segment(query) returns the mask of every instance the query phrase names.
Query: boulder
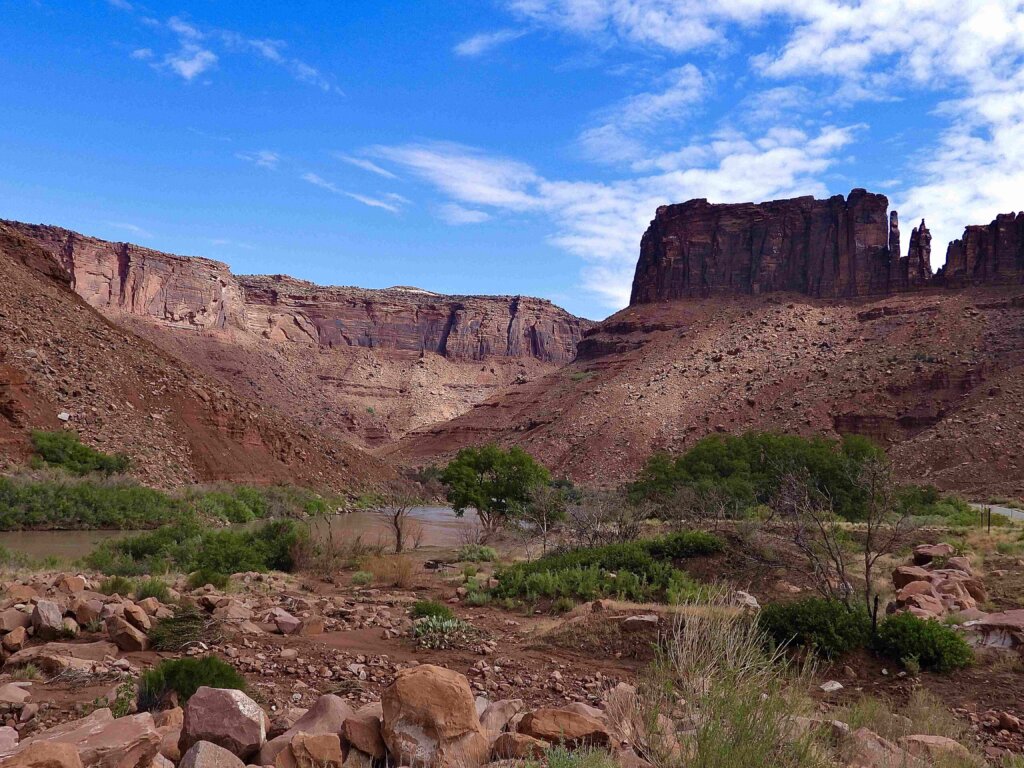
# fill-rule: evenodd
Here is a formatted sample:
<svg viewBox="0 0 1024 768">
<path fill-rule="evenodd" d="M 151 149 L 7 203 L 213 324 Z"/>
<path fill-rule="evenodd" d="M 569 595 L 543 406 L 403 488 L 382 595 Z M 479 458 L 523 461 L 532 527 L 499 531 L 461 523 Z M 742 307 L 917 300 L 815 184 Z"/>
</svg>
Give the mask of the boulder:
<svg viewBox="0 0 1024 768">
<path fill-rule="evenodd" d="M 974 574 L 968 558 L 964 556 L 949 557 L 945 564 L 946 568 L 960 571 L 972 577 Z"/>
<path fill-rule="evenodd" d="M 23 704 L 31 699 L 31 693 L 28 689 L 33 684 L 29 682 L 12 682 L 0 686 L 0 704 Z"/>
<path fill-rule="evenodd" d="M 15 653 L 23 648 L 28 638 L 27 630 L 23 627 L 17 627 L 4 635 L 0 641 L 4 650 L 10 653 Z"/>
<path fill-rule="evenodd" d="M 302 636 L 316 636 L 324 633 L 325 629 L 324 620 L 320 617 L 313 616 L 303 620 L 295 634 Z"/>
<path fill-rule="evenodd" d="M 846 765 L 850 768 L 885 768 L 889 766 L 896 768 L 914 768 L 919 766 L 919 762 L 901 748 L 870 730 L 862 727 L 847 735 L 844 740 L 846 747 Z"/>
<path fill-rule="evenodd" d="M 974 644 L 985 647 L 1006 648 L 1016 648 L 1024 645 L 1024 609 L 1017 609 L 988 615 L 966 623 L 961 627 L 971 633 L 967 639 Z"/>
<path fill-rule="evenodd" d="M 489 755 L 489 742 L 480 724 L 473 695 L 465 676 L 446 668 L 425 664 L 413 668 L 400 670 L 391 685 L 384 691 L 381 699 L 383 715 L 383 736 L 393 759 L 398 765 L 414 765 L 420 768 L 471 768 L 486 762 Z"/>
<path fill-rule="evenodd" d="M 8 608 L 0 613 L 0 633 L 10 632 L 18 628 L 29 628 L 32 624 L 32 619 L 31 614 L 19 610 L 15 608 Z"/>
<path fill-rule="evenodd" d="M 895 567 L 892 576 L 892 581 L 895 588 L 899 590 L 913 582 L 920 581 L 930 582 L 931 577 L 931 573 L 923 568 L 915 566 L 904 566 Z"/>
<path fill-rule="evenodd" d="M 2 726 L 0 729 L 0 755 L 11 752 L 18 745 L 19 739 L 19 733 L 15 728 L 8 726 Z"/>
<path fill-rule="evenodd" d="M 103 603 L 97 599 L 88 599 L 80 597 L 72 601 L 69 609 L 80 625 L 86 625 L 100 620 L 100 616 L 103 609 Z"/>
<path fill-rule="evenodd" d="M 946 608 L 942 601 L 938 598 L 923 594 L 911 595 L 906 601 L 906 605 L 911 611 L 915 615 L 926 618 L 931 617 L 940 617 L 946 613 Z"/>
<path fill-rule="evenodd" d="M 91 671 L 94 663 L 103 661 L 108 657 L 117 656 L 117 646 L 105 641 L 91 643 L 53 643 L 25 648 L 9 657 L 4 663 L 4 670 L 17 668 L 31 663 L 47 674 L 55 675 L 67 670 Z"/>
<path fill-rule="evenodd" d="M 151 620 L 145 611 L 139 606 L 133 602 L 125 600 L 124 605 L 123 618 L 134 627 L 143 632 L 147 632 L 152 626 Z"/>
<path fill-rule="evenodd" d="M 149 646 L 148 636 L 123 618 L 113 614 L 106 621 L 106 627 L 109 637 L 118 648 L 125 652 L 146 651 Z"/>
<path fill-rule="evenodd" d="M 481 725 L 492 742 L 502 731 L 505 730 L 512 719 L 526 708 L 522 699 L 510 699 L 490 703 L 484 710 L 480 717 Z"/>
<path fill-rule="evenodd" d="M 179 746 L 180 737 L 183 724 L 183 710 L 180 706 L 161 711 L 154 716 L 154 722 L 161 734 L 160 754 L 173 762 L 177 762 L 181 757 L 181 752 Z"/>
<path fill-rule="evenodd" d="M 924 735 L 911 735 L 899 739 L 899 744 L 906 752 L 915 757 L 925 759 L 931 763 L 943 765 L 948 764 L 970 764 L 972 757 L 971 753 L 965 746 L 950 738 L 940 736 Z"/>
<path fill-rule="evenodd" d="M 63 628 L 63 614 L 61 609 L 55 602 L 47 600 L 39 600 L 36 605 L 31 615 L 31 622 L 35 636 L 42 640 L 49 641 L 55 640 L 60 635 Z"/>
<path fill-rule="evenodd" d="M 149 712 L 115 719 L 108 708 L 97 710 L 85 718 L 65 723 L 35 735 L 25 745 L 29 745 L 40 742 L 69 744 L 75 748 L 84 768 L 136 768 L 140 766 L 148 766 L 158 753 L 160 737 Z"/>
<path fill-rule="evenodd" d="M 342 768 L 345 761 L 341 740 L 338 734 L 330 733 L 312 734 L 298 733 L 278 755 L 275 761 L 275 768 Z"/>
<path fill-rule="evenodd" d="M 258 762 L 262 765 L 273 765 L 278 755 L 297 733 L 313 734 L 328 733 L 341 733 L 345 721 L 355 714 L 347 702 L 335 695 L 329 694 L 320 697 L 308 711 L 295 721 L 294 725 L 281 735 L 267 742 L 260 749 Z"/>
<path fill-rule="evenodd" d="M 591 717 L 564 709 L 542 708 L 525 715 L 517 727 L 519 732 L 550 743 L 563 743 L 570 748 L 595 746 L 602 747 L 609 745 L 610 737 L 604 724 Z"/>
<path fill-rule="evenodd" d="M 244 761 L 256 755 L 265 742 L 268 718 L 256 702 L 240 690 L 219 689 L 203 686 L 190 698 L 185 706 L 179 748 L 183 755 L 198 741 L 207 741 L 227 749 Z"/>
<path fill-rule="evenodd" d="M 643 632 L 657 629 L 660 624 L 660 617 L 656 614 L 642 614 L 628 617 L 621 622 L 621 629 L 627 632 Z"/>
<path fill-rule="evenodd" d="M 29 585 L 13 584 L 7 587 L 5 591 L 6 597 L 11 600 L 26 602 L 35 598 L 39 597 L 39 593 L 35 587 Z"/>
<path fill-rule="evenodd" d="M 383 760 L 386 756 L 386 747 L 382 734 L 382 708 L 379 702 L 362 708 L 352 715 L 345 719 L 342 729 L 342 737 L 346 743 L 377 760 Z"/>
<path fill-rule="evenodd" d="M 913 561 L 916 566 L 921 566 L 929 564 L 936 558 L 947 558 L 955 555 L 955 549 L 952 545 L 945 543 L 938 544 L 924 544 L 916 546 L 913 551 Z"/>
<path fill-rule="evenodd" d="M 56 588 L 61 591 L 70 594 L 75 594 L 83 591 L 89 586 L 87 581 L 82 575 L 62 574 L 55 583 Z"/>
<path fill-rule="evenodd" d="M 210 742 L 204 741 L 199 741 L 192 746 L 181 759 L 178 768 L 245 768 L 245 763 L 232 753 L 226 749 Z"/>
<path fill-rule="evenodd" d="M 286 635 L 293 634 L 298 631 L 302 624 L 301 620 L 297 618 L 281 608 L 273 608 L 268 617 L 268 621 L 276 626 L 279 632 Z"/>
<path fill-rule="evenodd" d="M 543 758 L 548 747 L 546 743 L 540 740 L 521 733 L 506 732 L 499 735 L 492 746 L 491 755 L 491 760 L 539 760 Z"/>
<path fill-rule="evenodd" d="M 4 759 L 2 763 L 3 768 L 83 768 L 82 761 L 76 748 L 69 744 L 61 743 L 35 742 Z"/>
<path fill-rule="evenodd" d="M 213 610 L 213 616 L 218 619 L 230 621 L 247 621 L 251 619 L 253 614 L 252 610 L 246 605 L 240 601 L 232 599 L 228 599 Z"/>
<path fill-rule="evenodd" d="M 896 595 L 897 602 L 904 604 L 911 596 L 918 595 L 927 595 L 936 599 L 941 599 L 934 585 L 928 581 L 914 581 L 899 589 Z"/>
</svg>

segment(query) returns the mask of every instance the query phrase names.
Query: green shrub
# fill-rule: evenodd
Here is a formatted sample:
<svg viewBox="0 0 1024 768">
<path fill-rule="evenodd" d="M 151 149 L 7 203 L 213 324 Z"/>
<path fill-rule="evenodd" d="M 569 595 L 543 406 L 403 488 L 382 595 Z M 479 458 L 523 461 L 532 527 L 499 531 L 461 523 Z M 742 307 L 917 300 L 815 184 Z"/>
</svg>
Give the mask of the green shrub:
<svg viewBox="0 0 1024 768">
<path fill-rule="evenodd" d="M 156 578 L 149 578 L 141 581 L 136 587 L 135 592 L 135 600 L 140 601 L 150 597 L 154 597 L 162 603 L 166 603 L 170 602 L 170 597 L 169 588 L 166 582 Z"/>
<path fill-rule="evenodd" d="M 132 575 L 147 573 L 162 573 L 172 570 L 188 572 L 203 570 L 219 573 L 274 570 L 291 571 L 295 565 L 293 555 L 306 535 L 297 522 L 289 520 L 277 520 L 263 523 L 259 528 L 240 530 L 211 530 L 194 516 L 188 516 L 177 523 L 146 534 L 104 543 L 85 558 L 86 565 L 109 574 Z"/>
<path fill-rule="evenodd" d="M 132 595 L 136 588 L 134 581 L 120 576 L 114 576 L 104 580 L 99 588 L 100 592 L 107 595 L 119 594 L 124 597 Z"/>
<path fill-rule="evenodd" d="M 551 613 L 556 614 L 560 614 L 567 613 L 575 608 L 575 603 L 571 598 L 565 597 L 561 597 L 554 601 L 551 607 Z"/>
<path fill-rule="evenodd" d="M 178 609 L 175 615 L 155 621 L 148 634 L 152 648 L 157 651 L 180 652 L 192 645 L 201 642 L 210 645 L 219 638 L 216 620 L 194 608 Z"/>
<path fill-rule="evenodd" d="M 190 574 L 187 579 L 187 587 L 191 590 L 199 589 L 208 585 L 212 585 L 215 589 L 222 590 L 226 589 L 230 581 L 230 575 L 209 569 L 201 569 Z"/>
<path fill-rule="evenodd" d="M 109 455 L 81 443 L 78 435 L 74 432 L 60 431 L 53 432 L 32 431 L 31 438 L 36 455 L 48 465 L 60 467 L 76 475 L 83 475 L 96 472 L 106 475 L 125 472 L 129 466 L 129 458 L 123 454 Z"/>
<path fill-rule="evenodd" d="M 371 584 L 374 579 L 373 574 L 366 571 L 358 571 L 352 574 L 351 581 L 352 585 L 357 586 L 365 586 Z"/>
<path fill-rule="evenodd" d="M 490 593 L 483 591 L 471 591 L 466 597 L 464 601 L 467 605 L 475 607 L 481 607 L 490 604 L 492 599 Z"/>
<path fill-rule="evenodd" d="M 674 567 L 670 561 L 701 554 L 713 554 L 724 549 L 724 543 L 715 536 L 697 532 L 681 532 L 670 536 L 644 541 L 635 541 L 548 555 L 530 563 L 518 563 L 495 574 L 499 583 L 494 593 L 499 597 L 523 596 L 529 599 L 566 597 L 582 600 L 610 597 L 639 601 L 661 600 L 670 602 L 683 596 L 696 594 L 697 586 L 688 575 Z"/>
<path fill-rule="evenodd" d="M 447 617 L 440 615 L 429 615 L 414 626 L 414 635 L 419 645 L 423 647 L 437 650 L 454 648 L 463 645 L 475 637 L 476 633 L 470 624 L 454 617 Z"/>
<path fill-rule="evenodd" d="M 879 626 L 874 645 L 876 651 L 882 655 L 896 660 L 915 659 L 921 668 L 945 673 L 970 665 L 974 658 L 972 649 L 955 630 L 937 621 L 922 619 L 907 612 L 888 616 Z"/>
<path fill-rule="evenodd" d="M 596 748 L 570 749 L 563 745 L 548 747 L 543 758 L 547 768 L 617 768 L 618 763 L 607 751 Z"/>
<path fill-rule="evenodd" d="M 458 561 L 475 562 L 495 562 L 498 558 L 497 552 L 493 547 L 476 544 L 470 544 L 462 547 L 458 552 L 456 557 Z"/>
<path fill-rule="evenodd" d="M 38 479 L 31 477 L 2 477 L 0 481 L 0 530 L 47 529 L 67 530 L 152 528 L 174 522 L 181 515 L 183 507 L 180 502 L 159 491 L 143 487 L 128 479 L 112 479 L 106 480 L 66 478 Z"/>
<path fill-rule="evenodd" d="M 172 691 L 177 693 L 179 701 L 183 704 L 201 687 L 206 686 L 214 688 L 244 690 L 246 686 L 244 679 L 233 667 L 213 655 L 200 658 L 185 658 L 165 661 L 143 673 L 139 681 L 138 706 L 140 711 L 153 709 Z"/>
<path fill-rule="evenodd" d="M 863 647 L 869 642 L 871 635 L 871 622 L 866 610 L 860 607 L 851 608 L 840 601 L 817 598 L 808 599 L 787 603 L 775 603 L 765 606 L 759 615 L 763 631 L 778 645 L 791 644 L 811 648 L 823 657 L 830 659 Z"/>
<path fill-rule="evenodd" d="M 434 600 L 423 600 L 415 603 L 412 607 L 411 614 L 414 619 L 433 617 L 444 619 L 455 619 L 454 613 L 449 606 Z"/>
</svg>

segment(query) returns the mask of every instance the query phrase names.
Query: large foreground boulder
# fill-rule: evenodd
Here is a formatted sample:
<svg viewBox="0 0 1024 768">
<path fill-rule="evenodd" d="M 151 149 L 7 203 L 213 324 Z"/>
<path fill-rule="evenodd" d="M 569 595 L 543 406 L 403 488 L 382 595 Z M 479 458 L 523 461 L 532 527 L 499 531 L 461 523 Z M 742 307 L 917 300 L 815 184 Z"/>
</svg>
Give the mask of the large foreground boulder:
<svg viewBox="0 0 1024 768">
<path fill-rule="evenodd" d="M 383 737 L 396 764 L 416 766 L 420 768 L 471 768 L 487 762 L 490 744 L 481 726 L 472 692 L 465 676 L 448 669 L 431 665 L 422 665 L 399 671 L 394 681 L 382 694 Z"/>
<path fill-rule="evenodd" d="M 97 710 L 85 718 L 60 725 L 38 734 L 22 744 L 15 756 L 39 743 L 70 745 L 76 750 L 84 768 L 147 768 L 157 755 L 160 743 L 160 735 L 154 724 L 152 716 L 146 713 L 115 719 L 109 708 Z"/>
<path fill-rule="evenodd" d="M 348 745 L 368 755 L 375 760 L 383 760 L 387 753 L 382 734 L 382 708 L 379 702 L 360 709 L 353 715 L 345 720 L 342 730 L 342 737 Z"/>
<path fill-rule="evenodd" d="M 242 691 L 230 689 L 219 689 L 203 686 L 198 689 L 185 705 L 179 748 L 183 756 L 194 745 L 200 741 L 207 741 L 226 749 L 245 761 L 256 755 L 265 742 L 268 719 L 261 707 Z"/>
<path fill-rule="evenodd" d="M 37 742 L 31 744 L 12 756 L 0 760 L 4 768 L 84 768 L 77 749 L 73 745 L 61 743 Z"/>
<path fill-rule="evenodd" d="M 40 600 L 36 605 L 31 615 L 31 623 L 37 637 L 43 640 L 50 641 L 57 639 L 63 628 L 63 614 L 61 609 L 55 602 L 47 600 Z"/>
<path fill-rule="evenodd" d="M 342 768 L 345 762 L 345 756 L 339 735 L 332 733 L 312 734 L 298 733 L 278 755 L 275 761 L 275 768 Z"/>
<path fill-rule="evenodd" d="M 335 695 L 327 694 L 319 698 L 310 709 L 297 720 L 286 732 L 264 744 L 260 750 L 257 762 L 261 765 L 274 765 L 278 755 L 292 740 L 298 733 L 315 734 L 340 734 L 347 719 L 353 716 L 353 710 L 346 701 Z"/>
</svg>

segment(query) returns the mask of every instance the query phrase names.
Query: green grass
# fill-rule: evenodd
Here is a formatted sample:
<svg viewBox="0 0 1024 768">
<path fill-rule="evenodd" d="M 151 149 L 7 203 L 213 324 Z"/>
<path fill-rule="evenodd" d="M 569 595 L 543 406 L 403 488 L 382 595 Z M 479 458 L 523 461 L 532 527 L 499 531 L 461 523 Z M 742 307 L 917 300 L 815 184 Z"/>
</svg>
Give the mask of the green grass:
<svg viewBox="0 0 1024 768">
<path fill-rule="evenodd" d="M 492 547 L 476 544 L 470 544 L 462 547 L 458 552 L 456 556 L 457 561 L 476 562 L 495 562 L 498 558 L 497 551 Z"/>
<path fill-rule="evenodd" d="M 105 579 L 99 587 L 99 591 L 106 595 L 118 594 L 124 597 L 133 594 L 136 588 L 136 584 L 134 580 L 116 575 L 112 577 Z"/>
<path fill-rule="evenodd" d="M 169 603 L 171 600 L 169 586 L 163 580 L 156 578 L 147 578 L 138 583 L 135 590 L 135 600 L 140 601 L 148 598 L 153 597 L 162 603 Z"/>
<path fill-rule="evenodd" d="M 203 642 L 209 645 L 218 637 L 216 622 L 207 615 L 194 608 L 177 609 L 175 616 L 156 620 L 148 633 L 153 650 L 168 652 L 179 652 L 196 643 Z"/>
<path fill-rule="evenodd" d="M 351 581 L 352 585 L 357 586 L 366 586 L 373 583 L 374 579 L 373 574 L 366 571 L 358 571 L 352 574 Z"/>
<path fill-rule="evenodd" d="M 657 600 L 671 602 L 696 596 L 700 587 L 686 574 L 673 566 L 672 562 L 698 555 L 713 554 L 724 550 L 724 543 L 717 537 L 701 532 L 680 532 L 662 538 L 581 549 L 546 556 L 529 563 L 519 563 L 496 573 L 498 585 L 494 592 L 496 597 L 524 597 L 529 600 L 567 598 L 582 600 L 610 597 L 639 601 Z"/>
</svg>

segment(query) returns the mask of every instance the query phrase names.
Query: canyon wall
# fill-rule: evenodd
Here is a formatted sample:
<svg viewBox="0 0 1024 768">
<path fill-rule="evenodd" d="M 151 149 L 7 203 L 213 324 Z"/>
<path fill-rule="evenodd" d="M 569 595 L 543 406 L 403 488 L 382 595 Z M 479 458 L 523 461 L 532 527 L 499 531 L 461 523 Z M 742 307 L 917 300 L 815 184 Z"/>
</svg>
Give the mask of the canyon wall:
<svg viewBox="0 0 1024 768">
<path fill-rule="evenodd" d="M 202 258 L 177 256 L 125 243 L 112 243 L 56 227 L 4 222 L 48 250 L 67 271 L 75 291 L 91 305 L 105 311 L 117 311 L 153 320 L 164 326 L 197 331 L 244 331 L 261 338 L 332 348 L 340 345 L 436 353 L 454 360 L 483 360 L 490 357 L 529 358 L 557 364 L 573 360 L 582 332 L 592 325 L 545 300 L 516 296 L 447 296 L 411 288 L 372 290 L 344 287 L 324 287 L 283 276 L 234 276 L 224 263 Z"/>
<path fill-rule="evenodd" d="M 631 295 L 631 305 L 676 299 L 720 295 L 752 295 L 781 291 L 798 293 L 817 298 L 850 298 L 887 295 L 936 286 L 1024 283 L 1024 214 L 1001 214 L 990 226 L 968 226 L 962 239 L 949 244 L 946 266 L 933 276 L 930 264 L 931 236 L 924 221 L 911 233 L 906 256 L 902 255 L 898 213 L 888 211 L 888 198 L 856 188 L 846 198 L 837 195 L 826 200 L 805 197 L 760 203 L 712 204 L 703 198 L 660 208 L 643 238 Z"/>
</svg>

